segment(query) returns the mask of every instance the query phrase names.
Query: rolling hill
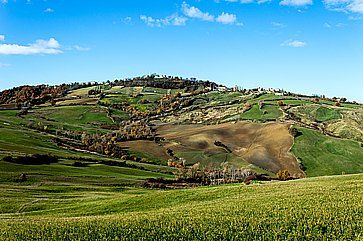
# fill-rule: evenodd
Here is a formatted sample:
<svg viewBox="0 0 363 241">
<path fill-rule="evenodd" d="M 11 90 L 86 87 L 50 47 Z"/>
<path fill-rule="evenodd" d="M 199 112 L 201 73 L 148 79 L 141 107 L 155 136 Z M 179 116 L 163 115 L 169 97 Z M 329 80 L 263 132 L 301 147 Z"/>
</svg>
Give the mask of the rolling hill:
<svg viewBox="0 0 363 241">
<path fill-rule="evenodd" d="M 0 229 L 0 240 L 75 240 L 132 240 L 139 239 L 150 240 L 203 239 L 207 240 L 234 239 L 290 240 L 299 239 L 356 240 L 362 239 L 362 223 L 363 123 L 363 105 L 341 99 L 299 95 L 280 90 L 266 89 L 242 90 L 225 88 L 215 83 L 177 78 L 155 79 L 151 76 L 104 83 L 77 83 L 52 87 L 46 86 L 26 86 L 0 92 Z M 245 181 L 246 184 L 230 184 L 214 186 L 215 174 L 224 183 Z M 230 179 L 235 174 L 242 175 L 243 179 Z M 277 180 L 291 180 L 283 183 Z"/>
</svg>

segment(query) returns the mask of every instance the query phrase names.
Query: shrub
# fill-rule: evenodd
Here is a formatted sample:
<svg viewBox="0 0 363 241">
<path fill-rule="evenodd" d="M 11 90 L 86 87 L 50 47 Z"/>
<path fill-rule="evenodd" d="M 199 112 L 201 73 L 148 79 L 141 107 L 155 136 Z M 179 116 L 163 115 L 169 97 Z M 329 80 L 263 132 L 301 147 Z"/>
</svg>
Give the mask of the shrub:
<svg viewBox="0 0 363 241">
<path fill-rule="evenodd" d="M 8 156 L 4 157 L 3 160 L 3 161 L 20 164 L 29 165 L 36 165 L 49 164 L 58 162 L 58 157 L 48 154 L 32 154 L 34 155 L 20 156 L 16 157 Z"/>
<path fill-rule="evenodd" d="M 295 138 L 302 135 L 302 131 L 301 133 L 297 128 L 293 127 L 292 126 L 289 130 L 290 134 Z"/>
<path fill-rule="evenodd" d="M 319 103 L 320 101 L 320 99 L 318 98 L 314 98 L 313 101 L 315 103 Z"/>
<path fill-rule="evenodd" d="M 284 102 L 281 100 L 276 103 L 280 106 L 285 106 Z"/>
<path fill-rule="evenodd" d="M 88 164 L 83 162 L 77 161 L 75 161 L 72 165 L 72 166 L 77 167 L 87 167 L 88 165 Z"/>
<path fill-rule="evenodd" d="M 25 173 L 21 173 L 20 178 L 19 176 L 19 181 L 22 182 L 28 181 L 27 180 L 27 175 Z"/>
<path fill-rule="evenodd" d="M 277 178 L 281 181 L 285 181 L 289 179 L 291 178 L 289 177 L 291 177 L 289 172 L 287 171 L 289 170 L 283 169 L 285 170 L 280 170 L 277 174 Z"/>
</svg>

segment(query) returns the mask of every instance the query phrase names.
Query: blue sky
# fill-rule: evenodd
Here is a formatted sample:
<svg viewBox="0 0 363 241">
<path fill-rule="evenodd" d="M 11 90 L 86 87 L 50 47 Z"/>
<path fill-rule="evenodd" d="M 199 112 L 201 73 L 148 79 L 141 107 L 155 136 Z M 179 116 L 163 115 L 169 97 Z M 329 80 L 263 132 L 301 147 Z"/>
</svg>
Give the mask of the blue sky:
<svg viewBox="0 0 363 241">
<path fill-rule="evenodd" d="M 309 94 L 324 94 L 330 96 L 345 96 L 352 100 L 363 101 L 363 0 L 327 0 L 323 1 L 305 0 L 187 0 L 103 0 L 82 1 L 78 0 L 0 0 L 0 89 L 26 84 L 34 84 L 45 83 L 54 84 L 66 82 L 114 79 L 156 73 L 208 79 L 231 86 L 238 85 L 247 88 L 260 86 L 281 88 L 292 91 Z"/>
</svg>

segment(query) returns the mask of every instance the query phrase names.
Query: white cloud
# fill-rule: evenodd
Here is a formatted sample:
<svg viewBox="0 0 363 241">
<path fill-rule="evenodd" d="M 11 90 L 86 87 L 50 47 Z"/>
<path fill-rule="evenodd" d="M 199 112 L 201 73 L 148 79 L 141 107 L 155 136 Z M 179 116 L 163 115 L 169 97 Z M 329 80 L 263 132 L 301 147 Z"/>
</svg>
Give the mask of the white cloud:
<svg viewBox="0 0 363 241">
<path fill-rule="evenodd" d="M 352 12 L 359 13 L 363 14 L 363 0 L 355 0 L 353 1 L 349 4 L 347 8 Z"/>
<path fill-rule="evenodd" d="M 176 15 L 174 15 L 164 18 L 159 19 L 148 16 L 142 15 L 141 14 L 140 19 L 149 26 L 152 27 L 159 27 L 171 25 L 176 26 L 183 26 L 186 24 L 187 18 Z"/>
<path fill-rule="evenodd" d="M 232 14 L 226 13 L 223 12 L 223 13 L 219 15 L 216 19 L 217 22 L 224 24 L 235 24 L 237 20 L 237 19 L 236 15 Z"/>
<path fill-rule="evenodd" d="M 4 41 L 5 39 L 5 35 L 0 35 L 0 41 Z"/>
<path fill-rule="evenodd" d="M 172 25 L 177 26 L 184 26 L 186 24 L 187 18 L 178 16 L 174 16 L 176 17 L 173 17 L 171 23 L 172 21 Z"/>
<path fill-rule="evenodd" d="M 223 24 L 227 24 L 239 26 L 243 26 L 243 23 L 237 22 L 237 16 L 234 14 L 222 12 L 221 14 L 216 17 L 208 12 L 204 12 L 199 9 L 196 7 L 188 5 L 186 2 L 183 2 L 182 7 L 182 11 L 184 15 L 190 18 L 200 19 L 200 20 L 204 21 L 213 22 L 217 22 Z M 231 0 L 229 1 L 233 1 L 235 0 Z"/>
<path fill-rule="evenodd" d="M 280 5 L 287 6 L 295 6 L 299 7 L 308 5 L 312 5 L 313 3 L 313 1 L 311 0 L 282 0 L 280 3 Z"/>
<path fill-rule="evenodd" d="M 48 8 L 43 11 L 46 13 L 53 13 L 54 11 L 54 9 L 50 8 Z"/>
<path fill-rule="evenodd" d="M 154 18 L 149 16 L 141 15 L 140 18 L 143 22 L 145 22 L 148 26 L 153 27 L 160 27 L 166 24 L 165 20 L 163 19 L 154 19 Z"/>
<path fill-rule="evenodd" d="M 140 20 L 146 24 L 151 27 L 159 27 L 171 25 L 176 26 L 184 26 L 188 20 L 192 18 L 210 22 L 217 22 L 223 24 L 227 24 L 239 26 L 243 26 L 243 23 L 237 22 L 237 16 L 234 14 L 222 12 L 221 14 L 216 17 L 206 12 L 203 12 L 199 9 L 193 6 L 188 5 L 185 1 L 182 4 L 181 10 L 184 15 L 185 16 L 181 16 L 177 14 L 174 14 L 168 17 L 164 18 L 155 18 L 150 16 L 142 15 L 140 16 Z"/>
<path fill-rule="evenodd" d="M 307 43 L 302 41 L 296 40 L 288 40 L 286 41 L 280 45 L 283 46 L 287 46 L 297 48 L 305 47 L 307 44 Z"/>
<path fill-rule="evenodd" d="M 1 3 L 3 4 L 7 4 L 8 2 L 8 0 L 0 0 Z"/>
<path fill-rule="evenodd" d="M 10 44 L 0 44 L 0 55 L 26 55 L 47 54 L 59 54 L 63 52 L 60 49 L 60 45 L 56 39 L 52 38 L 48 39 L 50 40 L 41 40 L 43 39 L 38 40 L 34 43 L 28 45 Z"/>
<path fill-rule="evenodd" d="M 191 18 L 195 18 L 200 19 L 204 21 L 214 21 L 215 19 L 215 17 L 207 12 L 203 12 L 199 9 L 193 6 L 188 5 L 186 2 L 183 2 L 182 6 L 182 10 L 185 15 Z"/>
<path fill-rule="evenodd" d="M 333 10 L 348 12 L 363 14 L 363 0 L 324 0 L 325 5 L 328 9 Z"/>
</svg>

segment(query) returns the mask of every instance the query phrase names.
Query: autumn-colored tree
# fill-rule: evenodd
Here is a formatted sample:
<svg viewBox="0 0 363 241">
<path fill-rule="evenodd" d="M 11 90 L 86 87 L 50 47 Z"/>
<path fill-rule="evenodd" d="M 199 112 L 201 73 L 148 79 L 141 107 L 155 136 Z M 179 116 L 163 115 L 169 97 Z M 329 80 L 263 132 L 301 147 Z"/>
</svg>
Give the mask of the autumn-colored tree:
<svg viewBox="0 0 363 241">
<path fill-rule="evenodd" d="M 284 102 L 281 100 L 279 100 L 277 104 L 280 106 L 285 106 Z"/>
<path fill-rule="evenodd" d="M 285 181 L 289 179 L 291 177 L 289 172 L 287 171 L 289 170 L 283 169 L 285 170 L 280 170 L 277 174 L 277 178 L 281 181 Z"/>
</svg>

